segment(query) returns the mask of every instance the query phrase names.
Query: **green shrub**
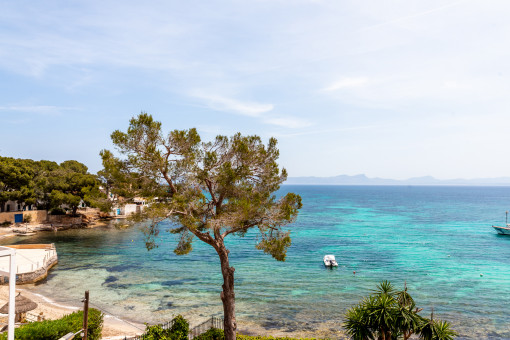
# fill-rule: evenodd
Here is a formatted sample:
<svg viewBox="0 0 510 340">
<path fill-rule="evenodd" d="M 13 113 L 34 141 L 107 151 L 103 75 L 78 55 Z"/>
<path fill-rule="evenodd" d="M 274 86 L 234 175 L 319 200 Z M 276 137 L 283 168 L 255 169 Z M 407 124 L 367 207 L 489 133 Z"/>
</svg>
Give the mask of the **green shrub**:
<svg viewBox="0 0 510 340">
<path fill-rule="evenodd" d="M 177 315 L 173 320 L 173 324 L 171 328 L 169 329 L 171 336 L 172 340 L 187 340 L 188 338 L 189 328 L 189 324 L 187 320 L 181 315 Z"/>
<path fill-rule="evenodd" d="M 64 209 L 60 208 L 54 208 L 50 211 L 50 215 L 66 215 L 66 211 Z"/>
<path fill-rule="evenodd" d="M 313 338 L 309 339 L 294 338 L 284 337 L 260 336 L 251 336 L 243 335 L 238 333 L 236 336 L 236 340 L 317 340 Z M 224 340 L 224 334 L 223 330 L 215 328 L 211 328 L 211 329 L 204 333 L 194 338 L 194 340 Z"/>
<path fill-rule="evenodd" d="M 194 338 L 194 340 L 224 340 L 224 334 L 223 330 L 215 328 L 211 328 L 206 332 Z"/>
<path fill-rule="evenodd" d="M 71 332 L 75 333 L 81 329 L 83 324 L 83 311 L 78 311 L 63 317 L 57 320 L 49 320 L 38 322 L 33 322 L 15 329 L 15 340 L 55 340 Z M 88 339 L 93 340 L 97 340 L 101 338 L 101 333 L 103 325 L 103 314 L 99 311 L 95 309 L 89 309 L 88 320 Z M 0 334 L 0 340 L 7 340 L 7 333 Z M 78 340 L 83 338 L 79 334 L 73 338 Z"/>
<path fill-rule="evenodd" d="M 144 340 L 187 340 L 189 331 L 189 324 L 185 318 L 181 315 L 177 315 L 172 321 L 173 321 L 171 328 L 167 329 L 163 329 L 161 325 L 146 326 L 146 330 L 144 334 Z"/>
<path fill-rule="evenodd" d="M 7 221 L 0 223 L 0 227 L 9 227 L 11 224 L 11 222 Z"/>
<path fill-rule="evenodd" d="M 458 334 L 450 328 L 450 323 L 439 320 L 429 319 L 423 317 L 418 314 L 422 309 L 417 307 L 414 300 L 408 292 L 406 284 L 403 291 L 397 291 L 389 281 L 382 281 L 374 292 L 367 297 L 363 298 L 360 303 L 350 308 L 346 313 L 346 320 L 344 326 L 346 329 L 346 333 L 354 339 L 378 339 L 401 338 L 408 339 L 412 336 L 418 336 L 422 339 L 447 340 L 451 340 Z"/>
<path fill-rule="evenodd" d="M 32 220 L 32 215 L 30 215 L 26 214 L 28 215 L 23 215 L 23 222 L 26 223 L 30 223 Z"/>
<path fill-rule="evenodd" d="M 236 336 L 236 340 L 317 340 L 319 339 L 311 338 L 296 338 L 282 337 L 262 336 L 250 336 L 238 334 Z"/>
<path fill-rule="evenodd" d="M 169 340 L 171 339 L 170 335 L 170 331 L 168 330 L 163 329 L 160 325 L 155 325 L 151 326 L 147 325 L 146 328 L 143 339 L 146 340 Z"/>
</svg>

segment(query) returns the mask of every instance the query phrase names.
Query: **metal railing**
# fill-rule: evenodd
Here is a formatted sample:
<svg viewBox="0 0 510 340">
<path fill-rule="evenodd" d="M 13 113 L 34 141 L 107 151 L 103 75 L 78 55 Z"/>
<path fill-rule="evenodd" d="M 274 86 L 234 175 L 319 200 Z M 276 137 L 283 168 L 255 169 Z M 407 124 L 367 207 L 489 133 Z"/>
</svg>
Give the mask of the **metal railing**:
<svg viewBox="0 0 510 340">
<path fill-rule="evenodd" d="M 209 329 L 213 328 L 222 329 L 223 331 L 224 325 L 223 318 L 213 317 L 210 318 L 210 319 L 196 326 L 190 330 L 188 337 L 188 339 L 192 339 L 208 331 Z"/>
<path fill-rule="evenodd" d="M 173 326 L 174 322 L 175 321 L 171 320 L 163 324 L 158 324 L 161 328 L 165 329 L 169 329 Z M 125 337 L 125 340 L 142 340 L 146 338 L 146 335 L 144 334 L 141 335 L 133 337 Z"/>
<path fill-rule="evenodd" d="M 211 317 L 211 318 L 194 327 L 189 331 L 188 335 L 188 339 L 190 340 L 206 332 L 211 328 L 224 329 L 224 323 L 223 318 Z M 160 327 L 164 329 L 170 329 L 173 325 L 175 321 L 171 320 L 163 324 L 159 324 Z M 144 334 L 138 336 L 132 337 L 125 337 L 124 340 L 144 340 L 147 336 Z"/>
</svg>

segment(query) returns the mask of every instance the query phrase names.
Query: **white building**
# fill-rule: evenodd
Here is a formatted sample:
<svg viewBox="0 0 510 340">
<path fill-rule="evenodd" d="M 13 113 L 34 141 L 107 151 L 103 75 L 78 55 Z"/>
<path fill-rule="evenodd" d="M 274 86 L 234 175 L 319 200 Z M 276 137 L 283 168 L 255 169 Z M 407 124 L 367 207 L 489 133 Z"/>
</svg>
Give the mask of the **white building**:
<svg viewBox="0 0 510 340">
<path fill-rule="evenodd" d="M 112 212 L 114 216 L 128 216 L 135 213 L 139 213 L 143 211 L 147 206 L 148 204 L 146 198 L 136 197 L 133 199 L 133 203 L 129 203 L 122 205 L 119 204 L 115 205 Z"/>
</svg>

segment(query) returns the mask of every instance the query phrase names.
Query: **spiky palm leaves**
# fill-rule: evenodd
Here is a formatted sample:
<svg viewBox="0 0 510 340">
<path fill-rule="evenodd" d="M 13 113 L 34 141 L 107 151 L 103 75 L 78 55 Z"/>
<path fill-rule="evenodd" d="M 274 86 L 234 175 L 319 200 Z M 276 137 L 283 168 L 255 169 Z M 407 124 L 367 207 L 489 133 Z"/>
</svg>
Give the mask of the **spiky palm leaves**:
<svg viewBox="0 0 510 340">
<path fill-rule="evenodd" d="M 346 314 L 346 321 L 344 325 L 348 334 L 355 340 L 388 340 L 401 339 L 408 340 L 412 334 L 419 334 L 421 339 L 428 340 L 451 340 L 456 334 L 451 328 L 448 322 L 429 320 L 418 315 L 421 309 L 416 308 L 415 302 L 407 291 L 407 287 L 402 291 L 396 291 L 389 281 L 382 281 L 371 295 L 365 298 L 357 305 L 348 310 Z"/>
<path fill-rule="evenodd" d="M 453 340 L 457 333 L 450 328 L 450 323 L 446 321 L 438 320 L 434 320 L 431 316 L 431 319 L 423 319 L 422 327 L 420 331 L 420 338 L 424 340 Z"/>
</svg>

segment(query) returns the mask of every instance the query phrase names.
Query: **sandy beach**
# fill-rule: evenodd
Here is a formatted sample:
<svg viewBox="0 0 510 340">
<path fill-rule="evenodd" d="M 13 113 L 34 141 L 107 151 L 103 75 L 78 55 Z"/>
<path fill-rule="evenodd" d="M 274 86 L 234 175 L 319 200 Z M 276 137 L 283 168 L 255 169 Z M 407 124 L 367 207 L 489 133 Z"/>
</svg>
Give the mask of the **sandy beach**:
<svg viewBox="0 0 510 340">
<path fill-rule="evenodd" d="M 22 293 L 22 295 L 30 299 L 38 304 L 38 307 L 30 313 L 38 315 L 38 314 L 42 313 L 46 319 L 52 320 L 60 318 L 75 311 L 80 310 L 80 307 L 71 305 L 61 302 L 57 295 L 51 297 L 47 297 L 39 294 L 33 293 L 29 290 L 25 288 L 20 288 L 15 290 Z M 145 325 L 126 321 L 116 316 L 110 315 L 103 311 L 104 315 L 104 324 L 102 333 L 103 339 L 113 340 L 118 339 L 124 339 L 125 336 L 132 336 L 142 334 Z M 8 300 L 8 286 L 0 286 L 0 306 L 4 305 Z M 0 314 L 0 316 L 8 316 L 4 315 Z"/>
</svg>

